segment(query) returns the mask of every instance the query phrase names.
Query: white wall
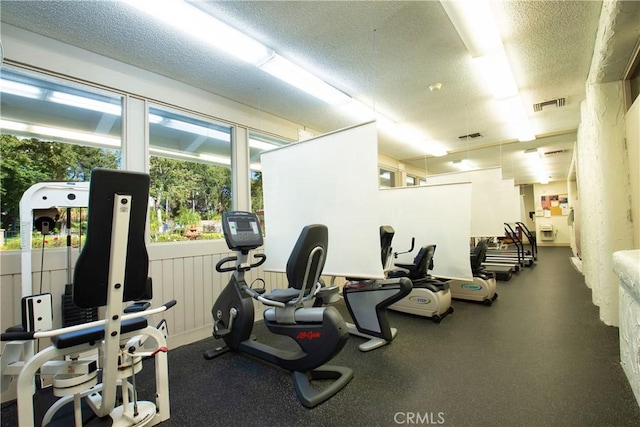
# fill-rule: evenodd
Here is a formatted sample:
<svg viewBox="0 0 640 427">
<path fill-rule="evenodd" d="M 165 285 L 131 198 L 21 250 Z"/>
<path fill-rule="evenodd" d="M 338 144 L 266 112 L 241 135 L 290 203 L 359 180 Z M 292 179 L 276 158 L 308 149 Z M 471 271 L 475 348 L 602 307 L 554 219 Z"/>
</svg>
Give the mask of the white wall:
<svg viewBox="0 0 640 427">
<path fill-rule="evenodd" d="M 640 248 L 640 97 L 638 97 L 626 114 L 626 142 L 629 167 L 630 192 L 632 211 L 632 221 L 634 229 L 634 248 Z"/>
<path fill-rule="evenodd" d="M 563 215 L 554 215 L 548 218 L 535 216 L 535 227 L 538 246 L 570 246 L 570 228 L 567 222 L 568 217 Z M 541 184 L 533 184 L 533 205 L 536 211 L 541 210 L 541 196 L 562 195 L 567 195 L 568 191 L 566 181 L 557 181 L 545 185 Z M 553 225 L 554 231 L 554 241 L 549 241 L 542 240 L 540 228 L 541 224 L 549 224 Z"/>
</svg>

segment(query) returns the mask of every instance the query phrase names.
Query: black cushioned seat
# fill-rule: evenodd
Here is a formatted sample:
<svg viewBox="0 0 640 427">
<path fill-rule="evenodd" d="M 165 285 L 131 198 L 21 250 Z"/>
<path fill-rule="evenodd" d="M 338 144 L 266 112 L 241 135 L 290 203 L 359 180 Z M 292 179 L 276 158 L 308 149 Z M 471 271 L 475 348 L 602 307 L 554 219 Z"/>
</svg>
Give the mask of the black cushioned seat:
<svg viewBox="0 0 640 427">
<path fill-rule="evenodd" d="M 264 295 L 264 298 L 279 302 L 285 303 L 290 301 L 298 297 L 300 293 L 300 289 L 290 288 L 284 289 L 275 289 L 270 293 Z"/>
<path fill-rule="evenodd" d="M 63 349 L 104 339 L 104 325 L 98 326 L 79 331 L 71 332 L 52 337 L 51 341 L 54 346 L 59 349 Z M 123 334 L 127 333 L 147 327 L 148 323 L 146 318 L 135 318 L 127 320 L 121 322 L 121 328 L 120 333 Z"/>
<path fill-rule="evenodd" d="M 431 277 L 426 277 L 421 279 L 413 279 L 412 282 L 414 288 L 424 288 L 432 290 L 433 292 L 437 292 L 441 290 L 445 290 L 449 289 L 449 282 L 445 280 L 442 280 Z"/>
</svg>

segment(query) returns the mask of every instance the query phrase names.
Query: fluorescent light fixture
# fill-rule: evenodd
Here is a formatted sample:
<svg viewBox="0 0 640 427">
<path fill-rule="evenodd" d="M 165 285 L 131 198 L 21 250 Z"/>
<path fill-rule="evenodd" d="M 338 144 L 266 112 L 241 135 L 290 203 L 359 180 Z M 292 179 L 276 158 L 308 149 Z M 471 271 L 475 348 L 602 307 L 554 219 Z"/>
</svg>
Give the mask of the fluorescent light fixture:
<svg viewBox="0 0 640 427">
<path fill-rule="evenodd" d="M 521 97 L 518 95 L 498 101 L 498 105 L 502 117 L 504 117 L 509 124 L 513 135 L 521 142 L 536 140 L 535 134 L 532 128 Z"/>
<path fill-rule="evenodd" d="M 381 113 L 369 107 L 362 102 L 356 99 L 352 99 L 351 101 L 341 106 L 341 108 L 344 112 L 361 121 L 372 120 L 376 120 L 378 129 L 391 133 L 391 134 L 395 132 L 397 124 L 392 120 Z"/>
<path fill-rule="evenodd" d="M 477 59 L 489 88 L 495 99 L 499 100 L 508 99 L 514 97 L 520 98 L 516 82 L 504 51 L 504 47 L 488 0 L 441 0 L 440 2 L 471 56 Z M 522 105 L 520 105 L 515 112 L 507 112 L 509 109 L 503 109 L 503 114 L 508 114 L 512 129 L 519 141 L 529 141 L 536 138 Z M 519 117 L 512 119 L 514 113 Z"/>
<path fill-rule="evenodd" d="M 193 160 L 198 160 L 199 158 L 198 156 L 193 154 L 182 152 L 170 150 L 161 149 L 152 147 L 151 146 L 149 150 L 151 154 L 158 154 L 163 155 L 174 158 L 176 157 L 188 159 Z"/>
<path fill-rule="evenodd" d="M 452 161 L 452 165 L 456 168 L 462 171 L 468 171 L 473 169 L 474 168 L 472 163 L 467 159 L 459 159 L 461 160 L 456 160 Z"/>
<path fill-rule="evenodd" d="M 151 147 L 149 150 L 151 154 L 158 154 L 166 156 L 172 158 L 176 158 L 187 159 L 193 161 L 203 161 L 216 164 L 228 166 L 231 164 L 230 158 L 228 157 L 214 155 L 208 154 L 199 154 L 187 153 L 178 151 L 162 149 Z"/>
<path fill-rule="evenodd" d="M 436 157 L 440 157 L 445 156 L 449 153 L 448 152 L 445 147 L 441 144 L 433 141 L 428 141 L 427 144 L 427 152 L 433 156 Z"/>
<path fill-rule="evenodd" d="M 41 96 L 42 92 L 40 88 L 26 84 L 8 80 L 0 79 L 0 92 L 28 98 L 38 98 Z"/>
<path fill-rule="evenodd" d="M 273 51 L 255 40 L 232 27 L 205 13 L 199 9 L 181 0 L 124 0 L 123 2 L 132 6 L 202 41 L 239 59 L 252 64 L 258 65 L 264 62 L 273 55 Z"/>
<path fill-rule="evenodd" d="M 349 96 L 329 85 L 320 79 L 277 54 L 262 44 L 232 27 L 182 0 L 123 0 L 128 4 L 188 34 L 259 68 L 272 75 L 332 105 L 339 105 L 347 103 L 351 100 Z"/>
<path fill-rule="evenodd" d="M 275 53 L 271 59 L 259 66 L 264 71 L 332 105 L 343 105 L 351 101 L 351 97 L 336 89 L 300 67 L 279 55 Z"/>
<path fill-rule="evenodd" d="M 441 157 L 447 155 L 448 153 L 445 147 L 439 142 L 431 140 L 416 128 L 407 124 L 400 124 L 395 126 L 395 130 L 394 133 L 399 140 L 423 150 L 425 154 L 437 157 Z"/>
<path fill-rule="evenodd" d="M 206 154 L 199 154 L 199 158 L 208 162 L 210 162 L 222 165 L 230 166 L 231 164 L 231 159 L 228 157 L 214 155 Z"/>
<path fill-rule="evenodd" d="M 149 123 L 155 124 L 159 124 L 165 120 L 167 120 L 163 117 L 155 114 L 150 114 L 149 113 L 148 118 Z"/>
<path fill-rule="evenodd" d="M 226 133 L 221 131 L 198 125 L 177 120 L 173 119 L 168 119 L 164 122 L 160 124 L 162 125 L 174 129 L 190 133 L 201 135 L 207 137 L 229 142 L 231 137 L 230 133 Z"/>
<path fill-rule="evenodd" d="M 533 131 L 530 126 L 530 125 L 528 121 L 519 124 L 519 127 L 516 134 L 517 139 L 521 142 L 526 142 L 531 141 L 536 139 L 535 133 Z"/>
<path fill-rule="evenodd" d="M 441 4 L 472 57 L 477 57 L 489 54 L 501 48 L 502 46 L 502 41 L 499 33 L 488 1 L 484 0 L 441 0 Z"/>
<path fill-rule="evenodd" d="M 122 106 L 85 97 L 57 91 L 52 91 L 45 99 L 52 102 L 90 110 L 115 115 L 121 115 Z M 0 79 L 0 92 L 34 99 L 42 99 L 44 93 L 42 89 L 38 87 L 26 84 L 3 79 Z"/>
<path fill-rule="evenodd" d="M 525 156 L 528 161 L 528 168 L 533 175 L 537 176 L 538 181 L 542 184 L 549 184 L 549 179 L 547 170 L 542 161 L 542 157 L 536 148 L 532 148 L 524 151 Z"/>
<path fill-rule="evenodd" d="M 121 105 L 112 104 L 81 96 L 73 95 L 65 92 L 53 91 L 47 98 L 49 101 L 84 109 L 120 116 L 122 111 Z"/>
<path fill-rule="evenodd" d="M 29 129 L 30 125 L 23 123 L 4 120 L 0 120 L 0 129 L 5 130 L 10 130 L 16 132 L 29 132 Z"/>
<path fill-rule="evenodd" d="M 0 120 L 0 128 L 4 130 L 9 130 L 20 133 L 34 134 L 41 137 L 66 140 L 86 143 L 103 146 L 117 147 L 121 147 L 121 139 L 94 133 L 89 133 L 68 129 L 29 124 L 4 120 Z"/>
<path fill-rule="evenodd" d="M 475 62 L 477 63 L 491 93 L 495 99 L 499 100 L 519 95 L 518 89 L 510 66 L 503 49 L 500 49 L 493 53 L 475 58 Z"/>
<path fill-rule="evenodd" d="M 251 147 L 264 151 L 271 150 L 279 147 L 282 145 L 279 145 L 258 140 L 251 138 L 250 137 L 249 142 L 250 147 Z"/>
<path fill-rule="evenodd" d="M 424 147 L 424 143 L 428 138 L 423 134 L 416 128 L 405 123 L 403 124 L 399 124 L 396 126 L 395 133 L 398 137 L 398 138 L 406 143 L 412 144 L 418 146 Z"/>
</svg>

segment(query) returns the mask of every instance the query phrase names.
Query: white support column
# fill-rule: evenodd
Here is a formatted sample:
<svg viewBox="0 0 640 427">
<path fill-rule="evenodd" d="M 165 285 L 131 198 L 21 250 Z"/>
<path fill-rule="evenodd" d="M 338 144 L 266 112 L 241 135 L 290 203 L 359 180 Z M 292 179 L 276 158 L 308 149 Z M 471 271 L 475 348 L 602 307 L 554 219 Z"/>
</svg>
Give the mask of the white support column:
<svg viewBox="0 0 640 427">
<path fill-rule="evenodd" d="M 625 146 L 624 109 L 622 99 L 622 83 L 618 81 L 609 83 L 587 84 L 587 98 L 578 139 L 578 183 L 580 195 L 581 236 L 583 253 L 583 269 L 587 285 L 593 289 L 593 302 L 600 307 L 600 318 L 605 324 L 617 326 L 619 321 L 619 307 L 618 282 L 613 270 L 611 255 L 615 251 L 633 248 L 629 180 L 629 165 Z"/>
<path fill-rule="evenodd" d="M 251 211 L 250 171 L 249 160 L 249 134 L 246 128 L 235 126 L 233 131 L 232 146 L 232 175 L 233 201 L 232 205 L 234 210 L 240 210 Z"/>
<path fill-rule="evenodd" d="M 149 172 L 148 150 L 149 146 L 147 105 L 147 101 L 142 99 L 126 95 L 123 100 L 123 134 L 122 139 L 123 143 L 122 150 L 123 169 L 126 170 L 147 173 Z"/>
</svg>

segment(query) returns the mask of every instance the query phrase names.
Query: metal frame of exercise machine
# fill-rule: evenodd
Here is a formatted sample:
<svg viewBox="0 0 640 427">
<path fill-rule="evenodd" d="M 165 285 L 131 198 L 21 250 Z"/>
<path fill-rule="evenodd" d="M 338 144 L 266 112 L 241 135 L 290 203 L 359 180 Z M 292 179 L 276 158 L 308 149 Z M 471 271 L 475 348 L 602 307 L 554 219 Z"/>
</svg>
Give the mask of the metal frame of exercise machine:
<svg viewBox="0 0 640 427">
<path fill-rule="evenodd" d="M 104 320 L 48 331 L 9 332 L 2 334 L 2 341 L 9 341 L 2 355 L 2 367 L 3 385 L 12 376 L 17 376 L 18 408 L 18 421 L 20 425 L 34 425 L 34 380 L 37 373 L 54 375 L 53 394 L 61 398 L 52 405 L 43 418 L 43 424 L 50 422 L 58 411 L 68 403 L 73 402 L 75 426 L 82 426 L 81 402 L 84 397 L 90 407 L 98 417 L 111 416 L 114 426 L 155 425 L 169 418 L 168 374 L 165 336 L 156 328 L 147 326 L 147 316 L 165 311 L 176 304 L 173 300 L 155 309 L 123 315 L 122 303 L 144 292 L 147 284 L 148 259 L 144 237 L 148 197 L 149 175 L 101 169 L 92 171 L 88 208 L 93 208 L 89 216 L 88 238 L 76 265 L 74 277 L 74 302 L 81 307 L 107 306 Z M 142 357 L 155 356 L 156 392 L 155 402 L 138 402 L 135 388 L 135 375 L 142 367 Z M 34 340 L 46 337 L 51 338 L 52 345 L 32 356 L 28 354 L 22 359 L 20 350 Z M 95 360 L 82 360 L 80 354 L 99 348 L 101 355 L 101 384 L 97 383 L 98 366 Z M 156 345 L 152 351 L 145 351 L 147 338 L 152 338 Z M 123 404 L 116 407 L 116 391 L 120 386 Z"/>
</svg>

